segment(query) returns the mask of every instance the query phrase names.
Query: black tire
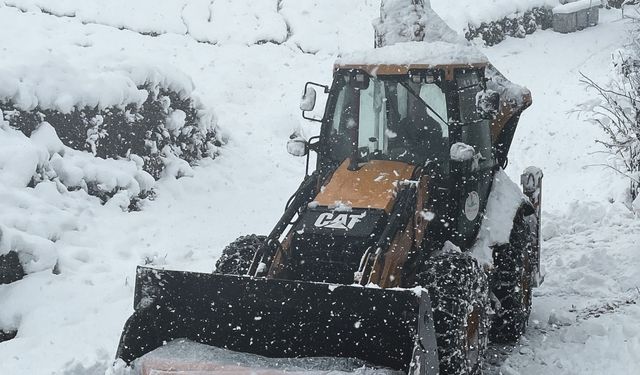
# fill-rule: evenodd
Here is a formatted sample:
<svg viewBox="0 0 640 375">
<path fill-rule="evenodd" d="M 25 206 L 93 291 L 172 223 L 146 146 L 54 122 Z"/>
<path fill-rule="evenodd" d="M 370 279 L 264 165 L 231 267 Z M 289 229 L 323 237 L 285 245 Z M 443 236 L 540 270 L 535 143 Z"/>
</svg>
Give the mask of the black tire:
<svg viewBox="0 0 640 375">
<path fill-rule="evenodd" d="M 430 295 L 437 341 L 441 375 L 478 375 L 482 373 L 482 367 L 487 341 L 487 309 L 489 305 L 487 279 L 484 271 L 480 269 L 476 260 L 466 253 L 457 252 L 437 255 L 426 261 L 424 269 L 418 276 L 419 284 L 428 289 Z"/>
<path fill-rule="evenodd" d="M 220 258 L 216 262 L 214 273 L 218 273 L 236 275 L 245 275 L 248 271 L 257 249 L 266 242 L 267 236 L 251 234 L 240 237 L 225 247 Z"/>
<path fill-rule="evenodd" d="M 521 210 L 515 217 L 513 226 L 508 244 L 496 247 L 493 253 L 495 271 L 492 283 L 492 291 L 499 303 L 494 306 L 495 313 L 490 331 L 490 340 L 497 343 L 512 343 L 517 341 L 525 332 L 531 309 L 531 293 L 532 267 L 531 263 L 532 249 L 534 241 L 533 234 Z"/>
</svg>

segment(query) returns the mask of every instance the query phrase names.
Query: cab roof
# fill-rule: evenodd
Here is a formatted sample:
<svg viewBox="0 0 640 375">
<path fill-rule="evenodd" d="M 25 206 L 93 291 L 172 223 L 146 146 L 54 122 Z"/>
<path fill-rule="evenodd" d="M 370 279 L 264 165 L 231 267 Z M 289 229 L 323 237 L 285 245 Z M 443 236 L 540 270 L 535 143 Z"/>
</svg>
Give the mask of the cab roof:
<svg viewBox="0 0 640 375">
<path fill-rule="evenodd" d="M 411 69 L 427 69 L 461 67 L 484 67 L 488 65 L 488 58 L 476 48 L 467 44 L 452 43 L 441 41 L 433 42 L 412 42 L 398 43 L 393 45 L 351 53 L 339 58 L 334 65 L 334 69 L 362 69 L 372 75 L 405 74 Z"/>
</svg>

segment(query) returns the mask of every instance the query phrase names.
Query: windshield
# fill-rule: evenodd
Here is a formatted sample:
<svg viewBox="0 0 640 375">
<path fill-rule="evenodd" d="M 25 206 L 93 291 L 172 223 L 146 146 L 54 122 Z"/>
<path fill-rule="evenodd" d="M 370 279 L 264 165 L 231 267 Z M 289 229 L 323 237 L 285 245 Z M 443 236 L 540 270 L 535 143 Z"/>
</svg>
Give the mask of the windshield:
<svg viewBox="0 0 640 375">
<path fill-rule="evenodd" d="M 443 166 L 448 159 L 448 135 L 446 99 L 444 93 L 437 83 L 417 83 L 404 76 L 370 77 L 368 84 L 358 89 L 349 83 L 349 75 L 338 76 L 335 104 L 329 138 L 329 156 L 336 161 L 341 161 L 351 156 L 357 144 L 358 162 L 365 162 L 372 159 L 401 161 L 417 165 L 423 165 L 429 161 L 434 161 Z"/>
</svg>

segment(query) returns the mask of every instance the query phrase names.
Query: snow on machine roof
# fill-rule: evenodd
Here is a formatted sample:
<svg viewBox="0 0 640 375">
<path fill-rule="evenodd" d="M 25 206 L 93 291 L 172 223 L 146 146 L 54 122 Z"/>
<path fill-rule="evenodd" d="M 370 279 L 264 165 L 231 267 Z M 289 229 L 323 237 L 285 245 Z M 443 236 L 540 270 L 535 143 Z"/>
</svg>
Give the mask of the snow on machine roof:
<svg viewBox="0 0 640 375">
<path fill-rule="evenodd" d="M 424 69 L 428 68 L 457 67 L 483 67 L 489 64 L 487 57 L 475 47 L 468 45 L 438 41 L 431 42 L 405 42 L 383 47 L 351 53 L 340 58 L 334 64 L 334 69 L 362 69 L 373 75 L 380 74 L 405 74 L 411 69 Z"/>
</svg>

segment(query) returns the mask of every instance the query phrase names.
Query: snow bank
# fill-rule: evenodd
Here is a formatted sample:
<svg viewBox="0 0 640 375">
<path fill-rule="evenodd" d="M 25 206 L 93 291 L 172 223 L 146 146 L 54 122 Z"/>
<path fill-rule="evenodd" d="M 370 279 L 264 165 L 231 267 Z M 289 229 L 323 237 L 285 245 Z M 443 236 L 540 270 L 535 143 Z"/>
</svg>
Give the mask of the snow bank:
<svg viewBox="0 0 640 375">
<path fill-rule="evenodd" d="M 568 211 L 558 215 L 546 215 L 545 220 L 557 227 L 558 233 L 544 241 L 541 262 L 546 274 L 544 284 L 534 292 L 533 308 L 526 339 L 521 340 L 517 353 L 506 360 L 500 369 L 502 373 L 537 374 L 547 373 L 560 374 L 635 374 L 640 360 L 640 308 L 637 282 L 640 278 L 640 253 L 638 249 L 640 222 L 622 202 L 611 203 L 605 202 L 583 201 L 574 203 Z"/>
<path fill-rule="evenodd" d="M 127 210 L 133 200 L 150 191 L 156 181 L 133 160 L 101 159 L 89 153 L 75 150 L 63 145 L 52 126 L 46 122 L 42 122 L 29 137 L 10 127 L 0 111 L 0 255 L 13 250 L 17 251 L 26 273 L 31 273 L 53 268 L 58 258 L 56 242 L 64 232 L 77 229 L 79 225 L 75 214 L 93 200 L 88 194 L 96 196 L 105 202 L 117 197 L 110 205 L 120 210 Z M 78 206 L 77 199 L 85 202 Z"/>
<path fill-rule="evenodd" d="M 165 0 L 160 3 L 152 0 L 131 1 L 117 0 L 105 3 L 97 0 L 68 0 L 60 1 L 38 0 L 4 0 L 4 4 L 30 13 L 44 13 L 63 18 L 74 19 L 85 24 L 93 24 L 128 30 L 147 35 L 184 35 L 201 42 L 223 45 L 228 44 L 290 43 L 305 52 L 338 54 L 359 49 L 371 45 L 373 38 L 372 21 L 380 15 L 381 0 L 265 0 L 246 2 L 227 0 Z M 535 7 L 553 7 L 560 4 L 560 0 L 493 0 L 489 2 L 480 2 L 473 0 L 431 0 L 432 7 L 452 29 L 463 36 L 468 28 L 509 17 L 513 17 Z M 385 6 L 387 12 L 406 11 L 397 5 L 407 0 L 387 0 Z M 434 24 L 421 24 L 429 29 Z"/>
<path fill-rule="evenodd" d="M 165 0 L 160 3 L 153 0 L 134 1 L 118 0 L 106 3 L 96 0 L 71 0 L 59 1 L 35 0 L 7 0 L 4 4 L 31 12 L 42 12 L 61 17 L 73 18 L 86 24 L 98 24 L 150 35 L 176 34 L 187 35 L 199 41 L 217 44 L 226 44 L 230 43 L 251 44 L 267 41 L 281 43 L 288 37 L 287 26 L 282 16 L 278 14 L 278 0 L 263 0 L 248 2 L 241 2 L 229 0 L 219 0 L 214 2 L 209 0 Z"/>
<path fill-rule="evenodd" d="M 480 38 L 488 45 L 494 45 L 504 40 L 506 36 L 522 38 L 538 29 L 551 27 L 552 12 L 550 8 L 559 4 L 558 0 L 522 0 L 514 1 L 506 0 L 487 2 L 483 2 L 463 0 L 452 1 L 436 0 L 431 1 L 399 0 L 382 0 L 381 18 L 374 23 L 377 33 L 377 45 L 389 45 L 399 41 L 418 40 L 423 40 L 425 34 L 437 35 L 436 40 L 444 40 L 455 43 L 456 33 L 470 40 Z M 435 11 L 440 17 L 435 17 L 431 14 Z M 395 20 L 387 23 L 386 19 Z"/>
<path fill-rule="evenodd" d="M 499 245 L 508 243 L 515 216 L 518 210 L 524 202 L 529 200 L 522 192 L 519 186 L 511 180 L 501 168 L 495 175 L 483 220 L 477 240 L 471 251 L 473 256 L 482 264 L 493 264 L 493 258 L 492 247 Z"/>
<path fill-rule="evenodd" d="M 470 26 L 479 26 L 484 22 L 496 21 L 506 17 L 512 16 L 516 13 L 522 13 L 535 7 L 553 7 L 560 4 L 560 0 L 493 0 L 489 2 L 473 0 L 431 0 L 432 7 L 447 23 L 450 27 L 458 32 L 463 33 Z"/>
<path fill-rule="evenodd" d="M 72 64 L 64 55 L 48 56 L 44 54 L 28 60 L 12 59 L 0 68 L 0 101 L 9 101 L 18 109 L 27 111 L 37 109 L 44 110 L 48 109 L 68 113 L 74 109 L 87 107 L 102 109 L 113 107 L 123 108 L 128 105 L 141 106 L 148 98 L 151 91 L 162 88 L 176 92 L 182 97 L 187 97 L 194 91 L 194 86 L 190 78 L 176 69 L 161 62 L 138 61 L 132 60 L 126 63 L 106 63 L 101 60 L 84 58 Z"/>
<path fill-rule="evenodd" d="M 18 188 L 36 185 L 43 180 L 49 180 L 59 182 L 68 190 L 82 189 L 86 191 L 94 189 L 106 196 L 112 193 L 125 190 L 131 199 L 151 189 L 155 181 L 148 173 L 142 170 L 141 166 L 133 160 L 100 159 L 89 153 L 75 150 L 63 145 L 58 137 L 54 128 L 47 122 L 42 122 L 33 132 L 30 138 L 10 127 L 8 122 L 0 118 L 0 177 L 4 185 Z"/>
<path fill-rule="evenodd" d="M 11 228 L 0 225 L 0 254 L 5 254 L 12 250 L 17 252 L 25 273 L 30 273 L 53 269 L 57 260 L 57 252 L 55 244 L 50 240 Z"/>
<path fill-rule="evenodd" d="M 103 158 L 141 158 L 142 167 L 156 178 L 160 177 L 168 162 L 177 158 L 189 163 L 194 163 L 205 157 L 215 157 L 220 142 L 217 132 L 216 118 L 211 109 L 203 106 L 194 91 L 195 87 L 190 77 L 168 64 L 128 58 L 126 63 L 85 56 L 72 63 L 61 55 L 54 59 L 45 55 L 43 59 L 36 59 L 31 63 L 23 64 L 21 59 L 16 59 L 0 68 L 0 109 L 4 109 L 5 119 L 14 127 L 29 135 L 44 118 L 56 129 L 63 143 L 78 150 L 87 150 Z M 59 176 L 74 186 L 78 185 L 72 171 L 65 171 Z M 87 176 L 102 172 L 85 170 L 83 175 Z M 36 157 L 31 153 L 23 153 L 23 157 Z M 55 159 L 53 165 L 65 169 Z M 25 168 L 24 172 L 27 176 L 33 172 Z"/>
</svg>

